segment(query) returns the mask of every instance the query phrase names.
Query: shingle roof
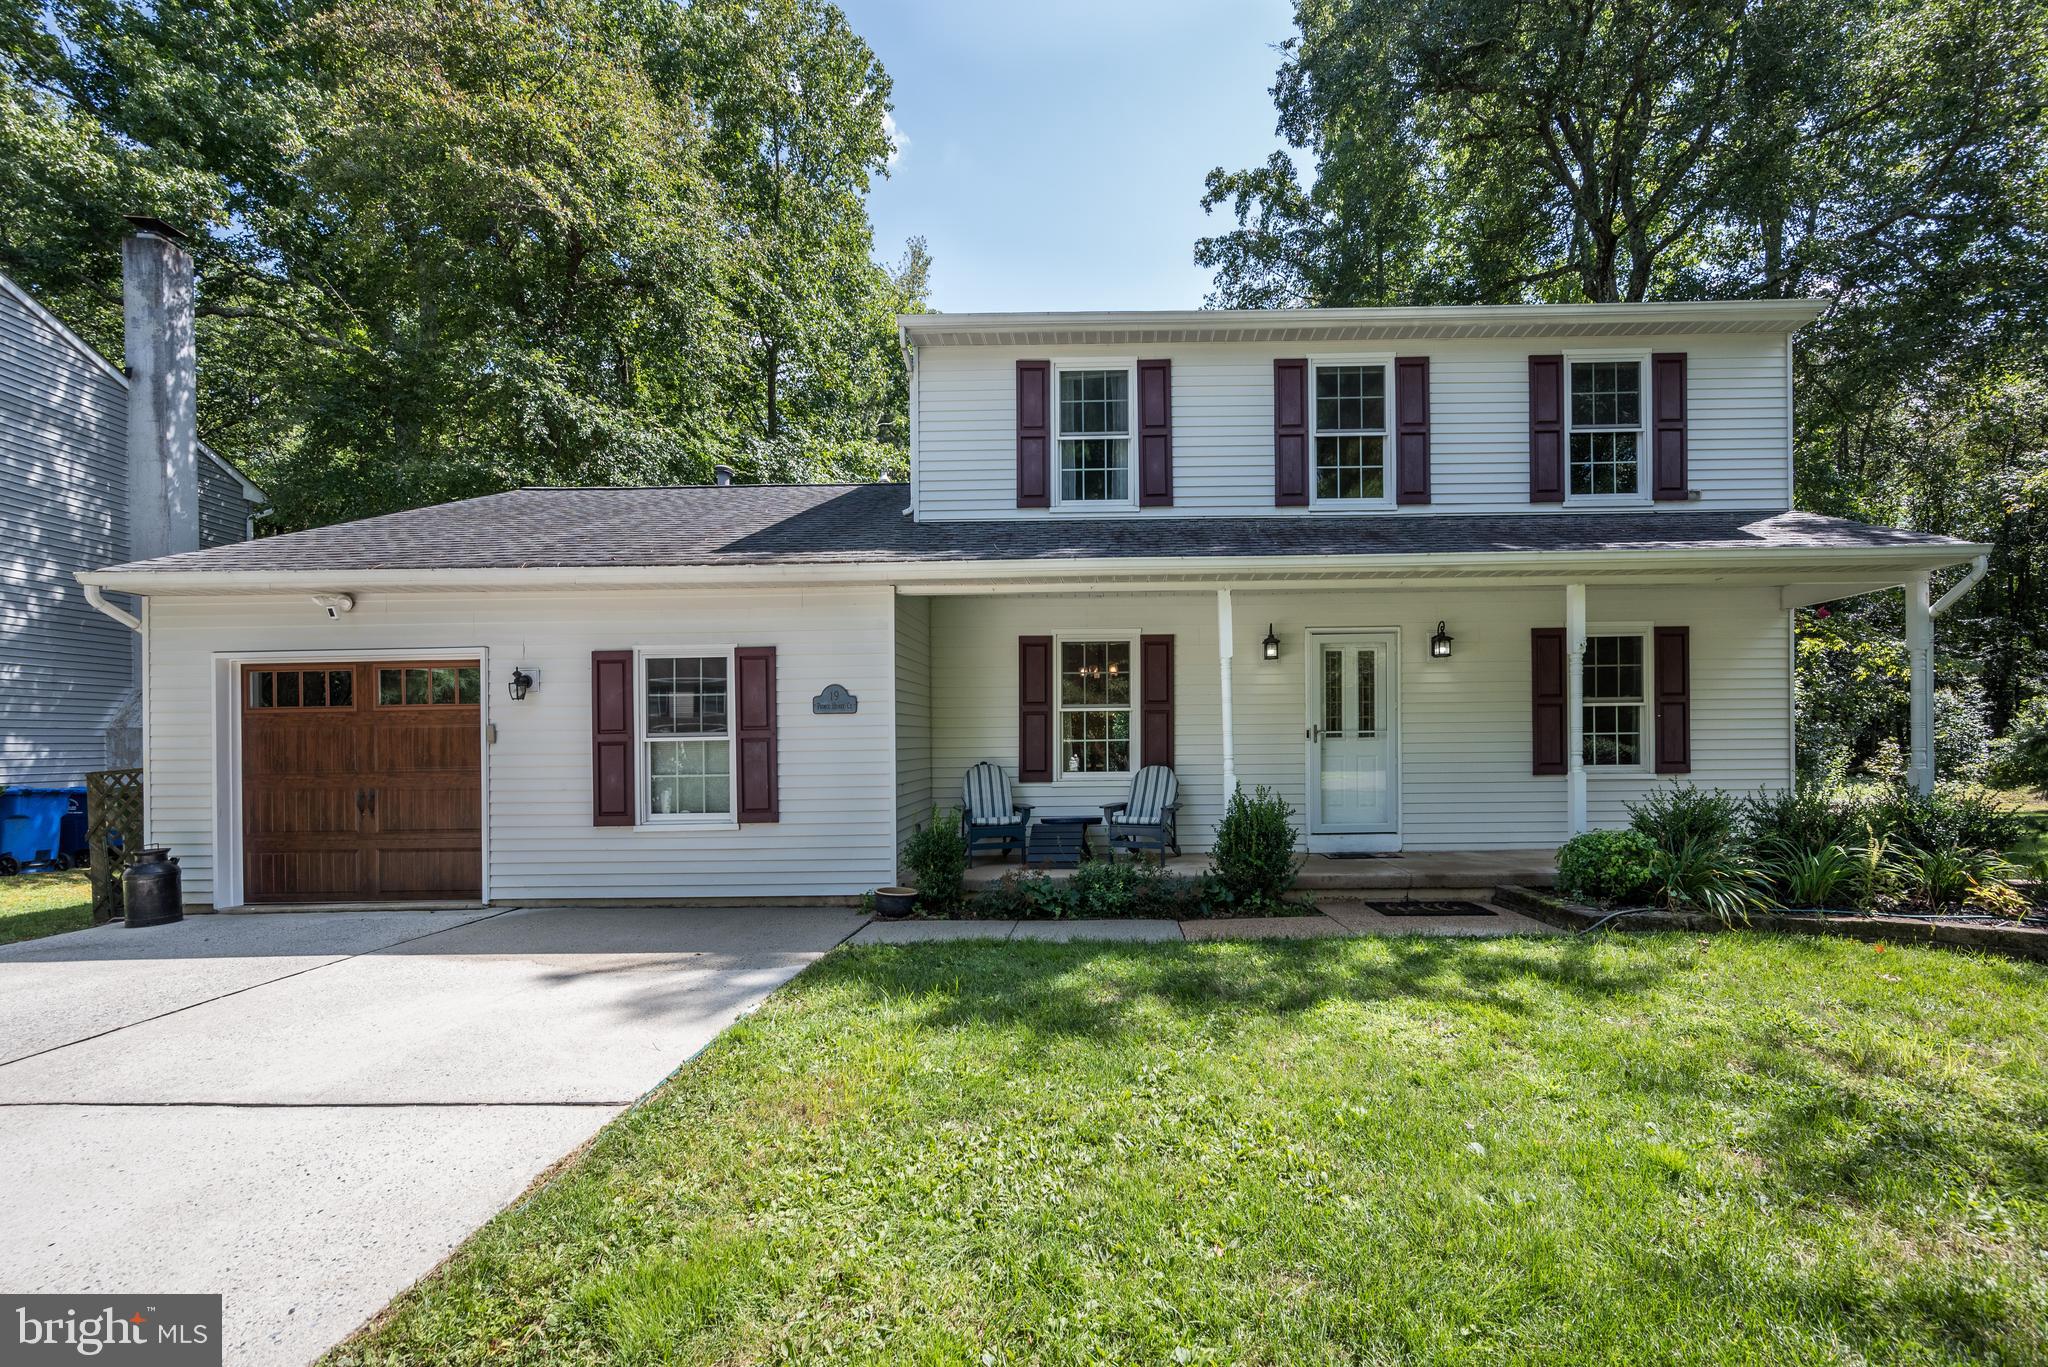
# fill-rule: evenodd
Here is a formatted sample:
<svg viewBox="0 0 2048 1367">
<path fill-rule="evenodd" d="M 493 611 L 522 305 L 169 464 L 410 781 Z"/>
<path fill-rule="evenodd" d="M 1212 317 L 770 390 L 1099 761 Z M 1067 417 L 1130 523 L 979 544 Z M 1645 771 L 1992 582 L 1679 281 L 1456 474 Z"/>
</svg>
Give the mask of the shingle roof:
<svg viewBox="0 0 2048 1367">
<path fill-rule="evenodd" d="M 1492 515 L 1062 518 L 922 523 L 907 517 L 907 485 L 527 489 L 115 567 L 124 572 L 235 572 L 717 566 L 1285 556 L 1833 548 L 1963 548 L 1967 543 L 1931 534 L 1872 527 L 1813 514 L 1686 510 Z"/>
</svg>

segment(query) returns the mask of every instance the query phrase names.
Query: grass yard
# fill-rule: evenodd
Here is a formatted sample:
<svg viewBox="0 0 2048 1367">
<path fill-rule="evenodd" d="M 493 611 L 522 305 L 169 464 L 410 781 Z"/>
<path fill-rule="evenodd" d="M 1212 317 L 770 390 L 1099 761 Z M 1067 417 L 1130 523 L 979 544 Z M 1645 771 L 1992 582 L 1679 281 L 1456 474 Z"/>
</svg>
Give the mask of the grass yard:
<svg viewBox="0 0 2048 1367">
<path fill-rule="evenodd" d="M 87 872 L 82 871 L 30 873 L 0 879 L 0 945 L 80 929 L 90 925 L 91 895 Z"/>
<path fill-rule="evenodd" d="M 2035 794 L 2021 795 L 2019 817 L 2022 829 L 2020 837 L 2007 852 L 2009 857 L 2030 871 L 2048 858 L 2048 801 Z"/>
<path fill-rule="evenodd" d="M 1139 1362 L 2042 1362 L 2048 1342 L 2048 969 L 1936 951 L 1734 934 L 1468 941 L 1411 938 L 1138 946 L 961 943 L 837 951 L 735 1028 L 543 1190 L 487 1227 L 371 1331 L 334 1351 L 334 1363 Z"/>
</svg>

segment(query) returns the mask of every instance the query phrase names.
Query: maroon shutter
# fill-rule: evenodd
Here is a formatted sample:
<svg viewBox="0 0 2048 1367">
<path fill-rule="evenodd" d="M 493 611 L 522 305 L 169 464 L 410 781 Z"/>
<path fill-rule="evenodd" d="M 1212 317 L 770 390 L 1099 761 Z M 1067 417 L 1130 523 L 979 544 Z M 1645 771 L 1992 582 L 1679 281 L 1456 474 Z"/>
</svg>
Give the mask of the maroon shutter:
<svg viewBox="0 0 2048 1367">
<path fill-rule="evenodd" d="M 1552 355 L 1528 357 L 1530 434 L 1530 502 L 1535 503 L 1562 503 L 1565 497 L 1564 426 L 1565 380 L 1564 357 Z"/>
<path fill-rule="evenodd" d="M 1396 503 L 1403 505 L 1424 505 L 1430 503 L 1430 371 L 1428 357 L 1403 357 L 1395 360 L 1396 456 Z"/>
<path fill-rule="evenodd" d="M 1686 353 L 1659 353 L 1651 356 L 1652 450 L 1652 484 L 1655 501 L 1684 501 L 1690 496 L 1687 444 L 1687 362 Z"/>
<path fill-rule="evenodd" d="M 1144 635 L 1140 641 L 1139 687 L 1140 691 L 1141 766 L 1162 765 L 1171 768 L 1174 762 L 1174 637 L 1170 635 Z"/>
<path fill-rule="evenodd" d="M 1172 475 L 1172 428 L 1171 361 L 1162 360 L 1140 360 L 1137 364 L 1139 430 L 1139 502 L 1141 506 L 1171 506 L 1173 502 Z"/>
<path fill-rule="evenodd" d="M 1053 778 L 1053 638 L 1049 636 L 1019 636 L 1019 744 L 1018 777 L 1020 782 L 1050 782 Z"/>
<path fill-rule="evenodd" d="M 1532 773 L 1536 775 L 1558 775 L 1568 772 L 1566 711 L 1567 707 L 1567 657 L 1564 628 L 1532 628 L 1531 633 L 1532 667 Z"/>
<path fill-rule="evenodd" d="M 1685 774 L 1690 772 L 1690 728 L 1689 627 L 1655 627 L 1654 632 L 1655 771 L 1660 774 Z"/>
<path fill-rule="evenodd" d="M 1021 508 L 1045 508 L 1050 506 L 1049 461 L 1049 390 L 1050 362 L 1042 360 L 1019 360 L 1016 365 L 1016 505 Z"/>
<path fill-rule="evenodd" d="M 592 652 L 593 826 L 631 826 L 635 824 L 637 803 L 634 785 L 634 652 L 629 650 Z"/>
<path fill-rule="evenodd" d="M 1307 413 L 1307 377 L 1308 363 L 1306 359 L 1277 359 L 1274 364 L 1275 506 L 1305 506 L 1309 504 Z"/>
<path fill-rule="evenodd" d="M 739 748 L 736 814 L 742 824 L 779 822 L 779 778 L 776 647 L 739 647 L 735 652 L 735 739 Z"/>
</svg>

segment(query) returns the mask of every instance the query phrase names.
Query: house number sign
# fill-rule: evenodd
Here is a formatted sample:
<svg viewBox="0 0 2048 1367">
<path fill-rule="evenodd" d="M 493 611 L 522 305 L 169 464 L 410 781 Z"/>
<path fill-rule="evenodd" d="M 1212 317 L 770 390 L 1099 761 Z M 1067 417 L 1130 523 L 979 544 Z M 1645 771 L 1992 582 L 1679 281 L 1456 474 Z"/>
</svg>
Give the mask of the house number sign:
<svg viewBox="0 0 2048 1367">
<path fill-rule="evenodd" d="M 812 700 L 814 714 L 829 715 L 857 713 L 859 699 L 841 684 L 827 684 Z"/>
</svg>

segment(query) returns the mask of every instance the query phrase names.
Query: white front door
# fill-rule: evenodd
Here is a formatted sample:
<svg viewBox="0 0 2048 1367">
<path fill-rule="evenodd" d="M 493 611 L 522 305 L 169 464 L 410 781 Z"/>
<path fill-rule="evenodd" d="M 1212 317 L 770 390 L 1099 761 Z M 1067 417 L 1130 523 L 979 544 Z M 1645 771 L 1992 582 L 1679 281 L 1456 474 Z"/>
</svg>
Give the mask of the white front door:
<svg viewBox="0 0 2048 1367">
<path fill-rule="evenodd" d="M 1385 632 L 1309 633 L 1308 724 L 1310 835 L 1385 835 L 1398 830 L 1398 654 L 1394 634 Z"/>
</svg>

